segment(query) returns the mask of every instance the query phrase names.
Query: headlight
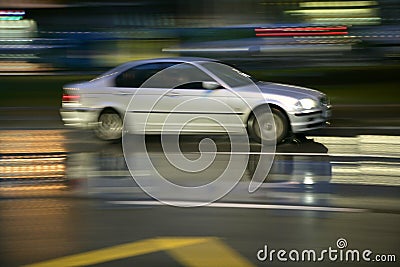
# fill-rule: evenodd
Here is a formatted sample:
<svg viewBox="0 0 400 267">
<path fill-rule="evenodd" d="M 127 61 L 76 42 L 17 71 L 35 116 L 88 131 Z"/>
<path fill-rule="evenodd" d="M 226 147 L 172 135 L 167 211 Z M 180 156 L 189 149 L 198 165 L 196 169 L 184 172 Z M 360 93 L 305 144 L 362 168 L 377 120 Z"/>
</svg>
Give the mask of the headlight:
<svg viewBox="0 0 400 267">
<path fill-rule="evenodd" d="M 298 104 L 304 109 L 312 109 L 318 107 L 318 102 L 310 98 L 307 98 L 299 100 Z"/>
</svg>

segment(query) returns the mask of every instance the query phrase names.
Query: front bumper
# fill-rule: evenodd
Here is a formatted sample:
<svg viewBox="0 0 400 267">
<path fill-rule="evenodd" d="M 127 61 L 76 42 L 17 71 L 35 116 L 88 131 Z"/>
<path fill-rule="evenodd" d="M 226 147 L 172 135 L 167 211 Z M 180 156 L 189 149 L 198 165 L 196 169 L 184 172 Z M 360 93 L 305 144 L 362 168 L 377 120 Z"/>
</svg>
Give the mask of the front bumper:
<svg viewBox="0 0 400 267">
<path fill-rule="evenodd" d="M 65 126 L 75 127 L 82 128 L 92 128 L 97 125 L 97 121 L 100 110 L 99 109 L 87 108 L 61 108 L 60 110 L 60 114 L 63 122 Z"/>
<path fill-rule="evenodd" d="M 288 114 L 291 123 L 292 133 L 298 133 L 306 131 L 313 130 L 325 127 L 328 121 L 331 116 L 331 111 L 330 106 L 329 108 L 309 111 L 307 112 L 299 112 Z"/>
</svg>

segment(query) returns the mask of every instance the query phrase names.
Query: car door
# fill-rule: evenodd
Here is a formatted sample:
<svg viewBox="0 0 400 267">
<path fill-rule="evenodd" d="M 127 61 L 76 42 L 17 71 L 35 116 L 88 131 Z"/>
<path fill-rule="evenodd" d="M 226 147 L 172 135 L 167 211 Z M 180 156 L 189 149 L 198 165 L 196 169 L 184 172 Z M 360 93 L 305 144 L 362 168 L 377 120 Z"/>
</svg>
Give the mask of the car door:
<svg viewBox="0 0 400 267">
<path fill-rule="evenodd" d="M 112 93 L 110 97 L 113 102 L 117 103 L 126 114 L 125 122 L 132 132 L 145 131 L 145 124 L 150 126 L 155 124 L 154 120 L 158 119 L 153 117 L 158 115 L 156 111 L 153 115 L 149 112 L 154 109 L 154 105 L 162 94 L 163 88 L 158 87 L 150 88 L 145 88 L 141 86 L 153 76 L 165 69 L 179 63 L 173 62 L 156 62 L 152 63 L 148 63 L 132 67 L 120 73 L 114 80 L 114 85 L 111 89 Z"/>
<path fill-rule="evenodd" d="M 140 87 L 133 90 L 125 85 L 119 89 L 122 94 L 131 92 L 131 101 L 127 110 L 128 119 L 124 121 L 137 131 L 150 133 L 155 132 L 181 132 L 195 133 L 218 132 L 244 132 L 243 122 L 244 112 L 247 107 L 245 102 L 231 90 L 223 88 L 209 75 L 190 62 L 184 63 L 168 63 L 156 65 L 148 65 L 135 68 L 135 78 L 143 82 Z M 146 72 L 141 74 L 142 69 Z M 208 85 L 217 85 L 213 87 Z"/>
<path fill-rule="evenodd" d="M 236 132 L 243 132 L 244 129 L 243 124 L 244 110 L 246 110 L 246 103 L 241 100 L 234 92 L 223 87 L 207 74 L 193 65 L 189 64 L 182 64 L 182 65 L 171 67 L 178 70 L 174 76 L 175 82 L 169 85 L 176 84 L 171 89 L 164 93 L 157 105 L 157 110 L 164 115 L 159 117 L 157 128 L 164 132 L 175 131 L 190 133 L 213 133 Z"/>
</svg>

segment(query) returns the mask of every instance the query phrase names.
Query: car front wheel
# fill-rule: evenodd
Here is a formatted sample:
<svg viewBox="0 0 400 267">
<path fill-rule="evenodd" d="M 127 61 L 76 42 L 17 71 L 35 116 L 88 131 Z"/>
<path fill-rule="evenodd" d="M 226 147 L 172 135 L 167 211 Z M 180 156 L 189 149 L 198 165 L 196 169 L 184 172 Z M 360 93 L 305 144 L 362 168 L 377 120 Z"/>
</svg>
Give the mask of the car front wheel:
<svg viewBox="0 0 400 267">
<path fill-rule="evenodd" d="M 97 137 L 103 140 L 117 140 L 121 138 L 122 134 L 123 122 L 120 116 L 116 111 L 112 110 L 104 110 L 100 115 L 98 119 L 98 123 L 94 131 Z"/>
<path fill-rule="evenodd" d="M 276 108 L 272 108 L 270 109 L 262 107 L 255 110 L 252 116 L 249 121 L 249 128 L 250 136 L 256 141 L 260 143 L 263 141 L 279 143 L 288 135 L 289 129 L 289 124 L 287 118 L 283 112 Z M 271 121 L 271 114 L 274 121 L 275 127 Z"/>
</svg>

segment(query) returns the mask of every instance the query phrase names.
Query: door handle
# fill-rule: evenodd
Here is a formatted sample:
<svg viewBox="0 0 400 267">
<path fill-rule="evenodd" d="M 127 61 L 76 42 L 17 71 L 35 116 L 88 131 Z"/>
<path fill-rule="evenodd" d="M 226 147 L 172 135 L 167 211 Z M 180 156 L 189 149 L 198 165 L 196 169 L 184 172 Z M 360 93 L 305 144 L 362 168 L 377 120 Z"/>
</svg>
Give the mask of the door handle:
<svg viewBox="0 0 400 267">
<path fill-rule="evenodd" d="M 178 92 L 170 92 L 166 94 L 166 96 L 173 97 L 180 96 L 180 93 Z"/>
<path fill-rule="evenodd" d="M 132 93 L 123 91 L 118 91 L 115 93 L 113 94 L 122 95 L 132 95 Z"/>
</svg>

